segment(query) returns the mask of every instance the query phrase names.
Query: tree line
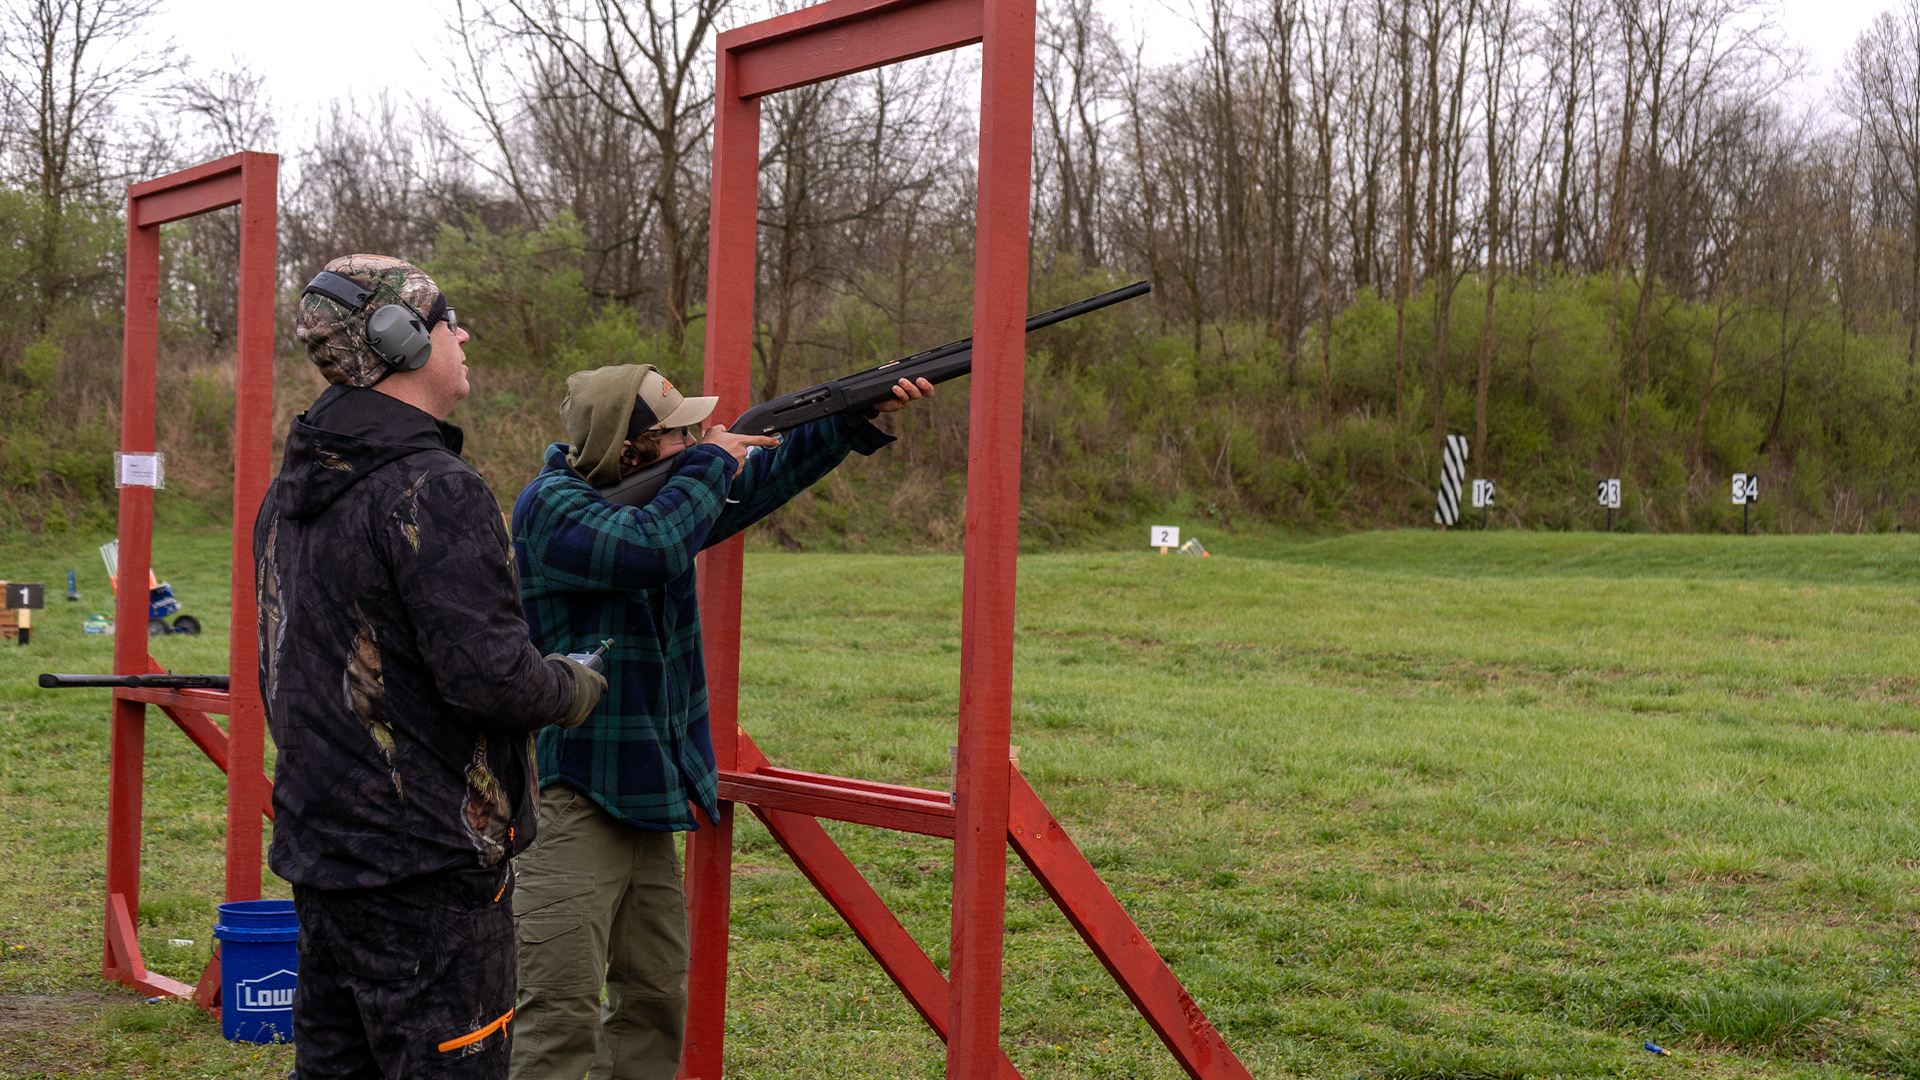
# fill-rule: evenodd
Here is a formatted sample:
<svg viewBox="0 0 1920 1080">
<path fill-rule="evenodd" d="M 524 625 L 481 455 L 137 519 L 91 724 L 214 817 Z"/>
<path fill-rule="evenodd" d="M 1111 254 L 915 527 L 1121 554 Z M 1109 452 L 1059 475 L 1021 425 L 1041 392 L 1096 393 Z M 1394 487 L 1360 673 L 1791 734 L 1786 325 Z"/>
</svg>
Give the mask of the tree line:
<svg viewBox="0 0 1920 1080">
<path fill-rule="evenodd" d="M 1907 0 L 1870 23 L 1824 96 L 1803 104 L 1802 64 L 1753 0 L 1196 0 L 1197 54 L 1156 64 L 1090 0 L 1048 0 L 1039 18 L 1032 251 L 1035 310 L 1141 276 L 1154 297 L 1031 339 L 1024 511 L 1033 543 L 1064 542 L 1173 512 L 1189 521 L 1333 528 L 1429 524 L 1444 435 L 1469 436 L 1469 474 L 1500 480 L 1502 527 L 1590 528 L 1594 478 L 1623 479 L 1629 528 L 1737 528 L 1725 481 L 1735 471 L 1766 478 L 1758 520 L 1771 530 L 1891 530 L 1920 512 L 1920 405 L 1920 0 Z M 714 31 L 767 14 L 742 0 L 455 0 L 441 95 L 338 100 L 311 131 L 282 130 L 254 72 L 199 72 L 141 37 L 151 0 L 25 0 L 0 25 L 1 230 L 0 333 L 0 479 L 30 524 L 99 516 L 113 413 L 123 183 L 240 147 L 283 153 L 281 280 L 287 303 L 325 259 L 352 250 L 395 252 L 430 268 L 474 330 L 478 393 L 463 409 L 475 461 L 506 496 L 536 468 L 566 373 L 636 359 L 694 376 L 702 330 Z M 969 319 L 977 68 L 965 50 L 773 96 L 764 104 L 755 383 L 763 398 L 966 334 Z M 782 514 L 768 534 L 783 543 L 957 543 L 965 462 L 965 392 L 948 392 L 933 410 L 908 415 L 900 451 L 861 463 Z M 218 460 L 229 388 L 236 228 L 220 213 L 167 228 L 168 439 L 184 454 Z M 317 386 L 284 341 L 282 413 L 297 411 Z"/>
</svg>

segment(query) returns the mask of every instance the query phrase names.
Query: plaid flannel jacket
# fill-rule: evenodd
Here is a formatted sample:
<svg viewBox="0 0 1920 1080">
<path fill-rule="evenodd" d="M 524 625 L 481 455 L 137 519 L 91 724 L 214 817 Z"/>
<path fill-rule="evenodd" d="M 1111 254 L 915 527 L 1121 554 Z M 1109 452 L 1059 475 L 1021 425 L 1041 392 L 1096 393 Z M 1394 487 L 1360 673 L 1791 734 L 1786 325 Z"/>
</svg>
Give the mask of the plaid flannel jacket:
<svg viewBox="0 0 1920 1080">
<path fill-rule="evenodd" d="M 711 736 L 695 586 L 695 555 L 741 532 L 835 468 L 851 451 L 869 455 L 894 439 L 859 417 L 839 416 L 789 431 L 780 447 L 751 454 L 737 478 L 733 458 L 713 446 L 697 445 L 679 453 L 677 470 L 659 495 L 645 508 L 624 507 L 605 500 L 565 461 L 566 444 L 550 445 L 542 472 L 516 499 L 511 521 L 525 613 L 533 643 L 544 653 L 590 652 L 605 637 L 615 640 L 605 660 L 609 689 L 585 723 L 576 729 L 543 728 L 536 739 L 538 782 L 573 785 L 629 825 L 662 832 L 698 828 L 690 802 L 717 822 L 717 776 Z"/>
</svg>

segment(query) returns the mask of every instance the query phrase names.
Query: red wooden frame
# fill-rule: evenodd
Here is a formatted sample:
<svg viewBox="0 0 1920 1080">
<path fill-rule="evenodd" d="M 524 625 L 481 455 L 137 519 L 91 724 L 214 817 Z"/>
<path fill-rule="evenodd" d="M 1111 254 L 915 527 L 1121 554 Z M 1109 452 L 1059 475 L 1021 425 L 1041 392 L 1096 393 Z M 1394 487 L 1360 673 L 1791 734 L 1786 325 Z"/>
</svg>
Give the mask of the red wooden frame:
<svg viewBox="0 0 1920 1080">
<path fill-rule="evenodd" d="M 225 900 L 258 899 L 261 885 L 261 815 L 271 818 L 271 782 L 264 774 L 264 716 L 257 684 L 257 614 L 252 543 L 253 522 L 270 480 L 278 158 L 272 154 L 240 153 L 131 186 L 128 191 L 121 451 L 128 454 L 154 451 L 160 278 L 160 225 L 237 204 L 240 216 L 229 670 L 229 691 L 115 689 L 112 718 L 103 975 L 149 994 L 189 998 L 218 1013 L 219 959 L 217 950 L 196 988 L 147 970 L 137 940 L 141 854 L 146 705 L 157 705 L 227 776 Z M 148 592 L 153 518 L 153 488 L 128 486 L 119 489 L 119 579 L 132 584 L 116 591 L 115 674 L 143 674 L 162 670 L 148 654 Z M 229 716 L 225 730 L 210 718 L 211 713 Z"/>
<path fill-rule="evenodd" d="M 689 834 L 687 877 L 693 953 L 686 1046 L 679 1077 L 717 1080 L 722 1072 L 733 803 L 746 804 L 856 933 L 930 1027 L 948 1043 L 947 1077 L 980 1080 L 1020 1076 L 999 1046 L 1007 847 L 1009 842 L 1190 1076 L 1200 1080 L 1245 1080 L 1247 1072 L 1009 759 L 1028 256 L 1035 0 L 832 0 L 718 35 L 704 393 L 721 397 L 716 418 L 736 416 L 749 403 L 757 217 L 760 96 L 978 42 L 983 44 L 971 400 L 956 793 L 935 792 L 774 768 L 738 726 L 742 545 L 738 537 L 705 553 L 700 598 L 715 749 L 721 771 L 722 821 Z M 944 977 L 820 825 L 819 817 L 952 838 L 955 845 L 950 971 Z"/>
</svg>

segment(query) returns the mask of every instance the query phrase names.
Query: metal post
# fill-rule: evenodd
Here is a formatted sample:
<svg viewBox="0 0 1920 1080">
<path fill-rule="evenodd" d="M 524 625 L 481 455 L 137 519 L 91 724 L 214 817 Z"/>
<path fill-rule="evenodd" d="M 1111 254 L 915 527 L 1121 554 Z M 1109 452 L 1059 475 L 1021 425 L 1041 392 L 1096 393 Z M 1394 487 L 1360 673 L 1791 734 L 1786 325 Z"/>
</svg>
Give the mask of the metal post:
<svg viewBox="0 0 1920 1080">
<path fill-rule="evenodd" d="M 1749 524 L 1750 504 L 1743 500 L 1742 504 L 1743 512 L 1743 536 L 1749 535 Z"/>
</svg>

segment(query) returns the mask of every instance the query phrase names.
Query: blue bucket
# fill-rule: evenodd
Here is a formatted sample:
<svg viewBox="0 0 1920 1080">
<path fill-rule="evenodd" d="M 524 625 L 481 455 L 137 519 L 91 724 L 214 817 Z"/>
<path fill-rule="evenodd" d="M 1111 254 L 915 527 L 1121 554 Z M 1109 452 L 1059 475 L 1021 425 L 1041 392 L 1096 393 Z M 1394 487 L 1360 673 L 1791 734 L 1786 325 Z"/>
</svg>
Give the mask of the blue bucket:
<svg viewBox="0 0 1920 1080">
<path fill-rule="evenodd" d="M 297 944 L 299 927 L 292 900 L 259 900 L 220 903 L 213 935 L 221 944 L 223 1034 L 229 1041 L 261 1043 L 293 1041 L 292 1006 L 298 978 Z"/>
</svg>

